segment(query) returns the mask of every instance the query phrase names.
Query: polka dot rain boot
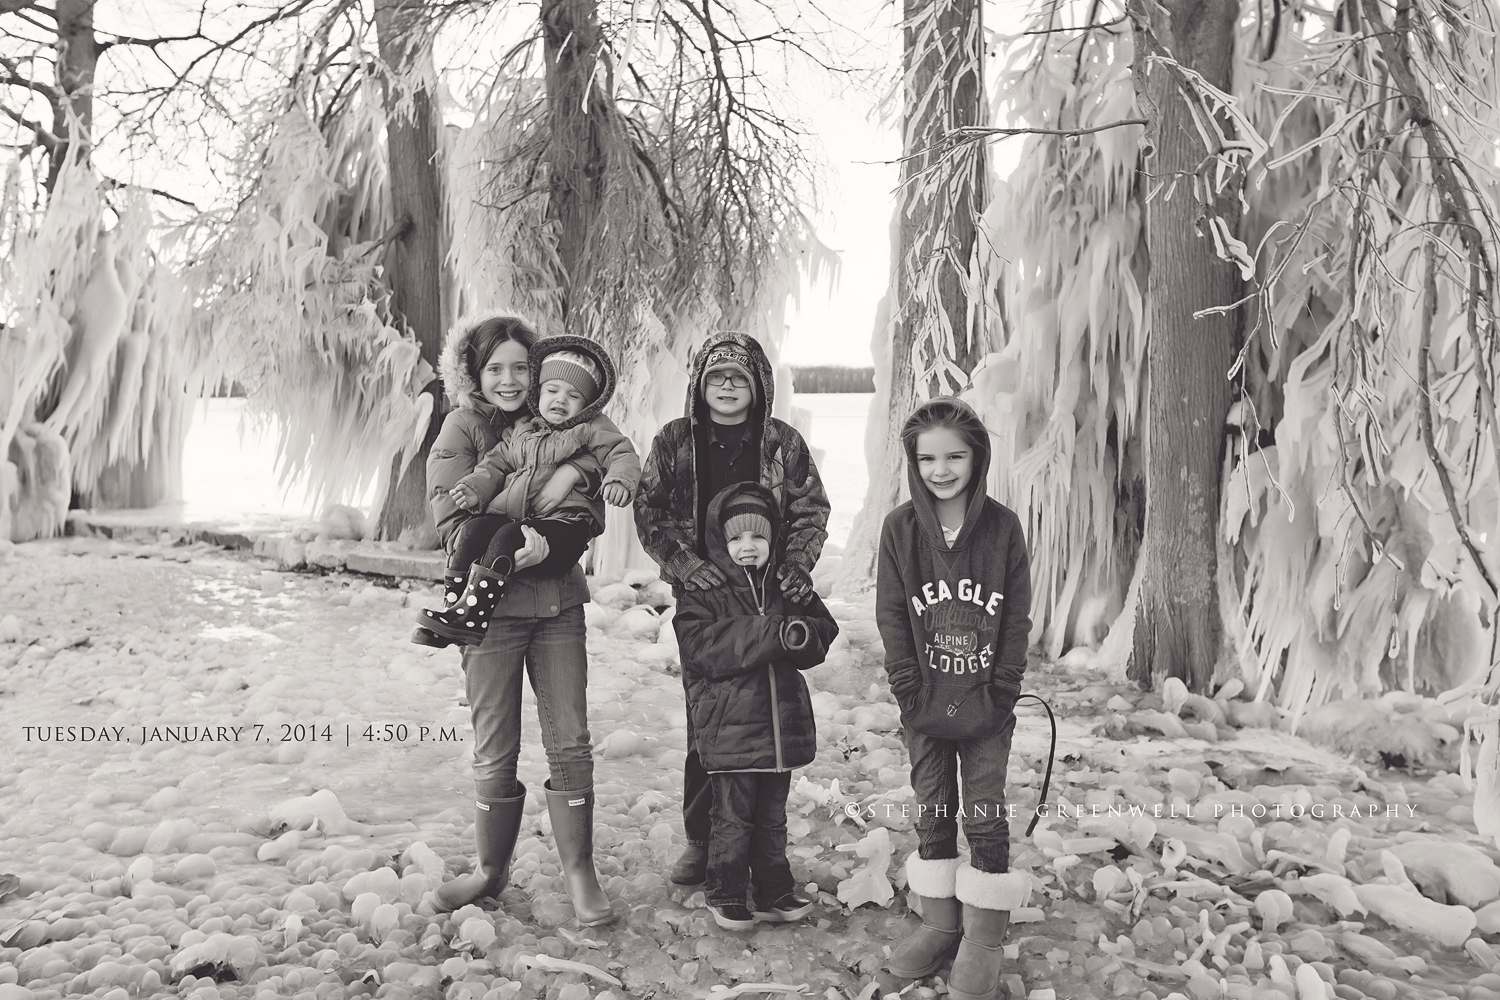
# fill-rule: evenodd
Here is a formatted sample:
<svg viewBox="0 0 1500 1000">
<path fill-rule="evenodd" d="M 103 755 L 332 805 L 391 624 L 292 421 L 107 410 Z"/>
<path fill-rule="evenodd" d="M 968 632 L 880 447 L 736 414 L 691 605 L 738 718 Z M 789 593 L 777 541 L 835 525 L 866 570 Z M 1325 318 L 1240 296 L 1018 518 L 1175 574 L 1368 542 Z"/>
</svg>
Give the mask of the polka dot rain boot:
<svg viewBox="0 0 1500 1000">
<path fill-rule="evenodd" d="M 443 611 L 450 610 L 457 602 L 464 590 L 467 579 L 467 574 L 449 567 L 444 570 L 444 598 Z M 424 626 L 427 618 L 424 612 L 419 612 L 418 617 L 419 624 L 410 639 L 414 643 L 443 649 L 454 642 Z"/>
<path fill-rule="evenodd" d="M 421 627 L 456 644 L 469 646 L 481 644 L 484 640 L 493 612 L 505 586 L 506 575 L 486 567 L 477 562 L 470 569 L 463 591 L 452 605 L 442 611 L 421 610 L 418 615 L 418 622 Z"/>
</svg>

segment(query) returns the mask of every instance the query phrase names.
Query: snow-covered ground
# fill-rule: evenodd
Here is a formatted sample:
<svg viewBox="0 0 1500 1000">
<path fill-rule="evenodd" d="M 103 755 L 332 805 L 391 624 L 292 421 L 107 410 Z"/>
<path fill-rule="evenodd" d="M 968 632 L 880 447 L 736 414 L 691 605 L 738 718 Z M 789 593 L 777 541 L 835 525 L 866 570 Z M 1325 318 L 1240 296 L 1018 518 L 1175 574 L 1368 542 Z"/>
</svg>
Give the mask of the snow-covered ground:
<svg viewBox="0 0 1500 1000">
<path fill-rule="evenodd" d="M 274 423 L 250 425 L 243 420 L 245 400 L 220 398 L 201 401 L 193 410 L 193 420 L 184 446 L 183 519 L 190 522 L 255 519 L 273 515 L 294 520 L 316 516 L 319 512 L 303 484 L 295 483 L 285 492 L 275 477 L 276 434 Z M 842 547 L 863 499 L 867 477 L 864 460 L 863 435 L 871 394 L 799 394 L 791 404 L 812 414 L 811 446 L 824 453 L 820 468 L 832 505 L 829 542 Z M 368 511 L 374 495 L 358 499 L 352 504 Z"/>
<path fill-rule="evenodd" d="M 616 926 L 583 931 L 571 920 L 544 805 L 534 791 L 510 888 L 495 908 L 433 914 L 425 891 L 472 860 L 467 727 L 456 653 L 409 645 L 410 617 L 436 590 L 380 587 L 356 576 L 284 574 L 213 549 L 68 539 L 19 545 L 0 567 L 0 908 L 0 1000 L 64 997 L 464 997 L 494 1000 L 703 1000 L 719 985 L 776 982 L 833 1000 L 871 1000 L 906 988 L 880 971 L 888 947 L 916 925 L 903 900 L 900 863 L 913 846 L 911 793 L 869 601 L 831 603 L 844 631 L 827 664 L 811 672 L 819 723 L 819 757 L 796 777 L 789 810 L 794 872 L 818 890 L 819 910 L 804 924 L 731 935 L 712 925 L 699 892 L 672 887 L 662 876 L 681 846 L 680 787 L 684 718 L 672 633 L 622 585 L 598 589 L 589 613 L 591 727 L 597 744 L 597 866 L 621 917 Z M 1474 832 L 1471 796 L 1454 775 L 1376 771 L 1270 729 L 1234 728 L 1221 715 L 1248 722 L 1241 700 L 1173 706 L 1063 667 L 1035 664 L 1027 686 L 1049 697 L 1061 721 L 1049 820 L 1022 836 L 1046 762 L 1046 716 L 1023 705 L 1011 765 L 1013 865 L 1034 875 L 1032 906 L 1017 911 L 1005 954 L 1011 997 L 1376 998 L 1500 997 L 1500 870 L 1494 845 Z M 535 791 L 547 772 L 529 695 L 520 776 Z M 906 994 L 929 1000 L 945 989 L 939 976 Z M 557 971 L 556 959 L 581 963 L 599 972 Z"/>
</svg>

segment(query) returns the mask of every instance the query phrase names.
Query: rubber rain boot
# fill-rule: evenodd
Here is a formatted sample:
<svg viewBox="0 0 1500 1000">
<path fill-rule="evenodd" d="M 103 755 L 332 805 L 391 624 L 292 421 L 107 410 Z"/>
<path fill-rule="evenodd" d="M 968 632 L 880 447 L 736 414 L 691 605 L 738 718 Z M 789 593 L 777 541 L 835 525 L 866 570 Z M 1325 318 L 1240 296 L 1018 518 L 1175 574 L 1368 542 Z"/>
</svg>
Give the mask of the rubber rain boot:
<svg viewBox="0 0 1500 1000">
<path fill-rule="evenodd" d="M 549 780 L 544 786 L 552 827 L 568 893 L 580 924 L 586 928 L 612 922 L 615 918 L 611 903 L 599 884 L 593 861 L 593 827 L 594 797 L 592 788 L 578 791 L 558 791 L 551 788 Z"/>
<path fill-rule="evenodd" d="M 416 615 L 419 626 L 457 644 L 473 646 L 483 643 L 495 607 L 505 586 L 506 576 L 476 562 L 470 569 L 463 592 L 450 608 L 439 612 L 423 609 Z"/>
<path fill-rule="evenodd" d="M 443 581 L 445 590 L 444 595 L 443 611 L 447 612 L 455 605 L 464 591 L 468 575 L 446 567 Z M 439 648 L 445 648 L 454 643 L 450 640 L 419 623 L 411 638 L 413 643 Z M 425 621 L 425 617 L 419 613 L 418 620 Z"/>
<path fill-rule="evenodd" d="M 512 797 L 502 799 L 476 798 L 475 829 L 478 863 L 475 871 L 444 883 L 434 893 L 435 906 L 440 911 L 451 911 L 488 896 L 496 896 L 508 885 L 511 859 L 523 818 L 526 787 L 518 780 Z"/>
</svg>

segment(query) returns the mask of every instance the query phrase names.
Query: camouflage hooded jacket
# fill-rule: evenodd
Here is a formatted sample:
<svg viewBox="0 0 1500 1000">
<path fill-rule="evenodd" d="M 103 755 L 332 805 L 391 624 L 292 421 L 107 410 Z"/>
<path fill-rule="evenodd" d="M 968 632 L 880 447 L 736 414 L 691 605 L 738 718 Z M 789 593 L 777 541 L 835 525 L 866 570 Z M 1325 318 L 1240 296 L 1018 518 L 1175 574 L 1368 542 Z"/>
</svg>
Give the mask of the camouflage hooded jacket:
<svg viewBox="0 0 1500 1000">
<path fill-rule="evenodd" d="M 786 546 L 776 559 L 810 574 L 816 564 L 827 536 L 829 502 L 805 441 L 794 427 L 770 415 L 774 392 L 774 374 L 761 345 L 748 335 L 730 332 L 711 336 L 695 355 L 684 416 L 667 422 L 658 433 L 647 458 L 635 502 L 635 520 L 640 541 L 669 583 L 677 584 L 705 561 L 704 525 L 707 503 L 707 425 L 710 419 L 701 391 L 707 359 L 716 346 L 728 343 L 751 355 L 754 394 L 747 428 L 759 445 L 759 483 L 771 491 L 780 509 Z"/>
</svg>

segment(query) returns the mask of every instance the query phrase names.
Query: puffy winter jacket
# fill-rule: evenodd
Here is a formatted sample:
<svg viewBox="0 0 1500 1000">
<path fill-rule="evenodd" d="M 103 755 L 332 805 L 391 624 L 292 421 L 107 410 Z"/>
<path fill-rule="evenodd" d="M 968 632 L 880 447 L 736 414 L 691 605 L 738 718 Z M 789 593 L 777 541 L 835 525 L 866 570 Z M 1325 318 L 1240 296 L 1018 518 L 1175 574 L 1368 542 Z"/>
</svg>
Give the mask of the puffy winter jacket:
<svg viewBox="0 0 1500 1000">
<path fill-rule="evenodd" d="M 719 512 L 731 498 L 756 492 L 775 508 L 769 490 L 755 483 L 741 483 L 728 486 L 708 505 L 706 537 L 710 560 L 724 573 L 727 583 L 708 590 L 685 590 L 678 602 L 672 622 L 678 638 L 696 748 L 706 771 L 784 771 L 810 763 L 816 754 L 816 732 L 810 694 L 800 671 L 822 663 L 839 629 L 816 594 L 803 606 L 788 605 L 775 585 L 774 562 L 751 570 L 730 561 Z M 773 534 L 780 531 L 780 516 L 773 518 Z"/>
<path fill-rule="evenodd" d="M 525 412 L 509 414 L 488 403 L 481 397 L 476 375 L 464 361 L 465 349 L 474 331 L 490 314 L 467 318 L 450 330 L 440 359 L 439 370 L 449 402 L 455 408 L 448 413 L 429 453 L 426 472 L 430 508 L 441 540 L 447 545 L 457 527 L 472 515 L 452 501 L 449 491 L 475 468 L 480 458 L 496 445 L 504 428 Z M 506 617 L 549 617 L 590 600 L 581 565 L 575 565 L 561 577 L 539 577 L 532 568 L 512 576 L 495 614 Z M 572 462 L 585 477 L 579 488 L 597 490 L 601 479 L 601 466 L 587 451 Z"/>
<path fill-rule="evenodd" d="M 707 558 L 705 543 L 705 513 L 708 505 L 706 448 L 708 412 L 701 390 L 707 359 L 715 346 L 731 342 L 754 359 L 755 397 L 746 429 L 759 440 L 759 483 L 770 490 L 785 526 L 783 560 L 811 575 L 826 540 L 829 502 L 803 437 L 790 425 L 769 415 L 774 397 L 774 375 L 763 349 L 755 339 L 741 333 L 725 333 L 709 338 L 695 356 L 686 403 L 686 416 L 667 422 L 657 434 L 645 464 L 635 504 L 635 520 L 640 541 L 669 583 L 679 583 Z"/>
</svg>

